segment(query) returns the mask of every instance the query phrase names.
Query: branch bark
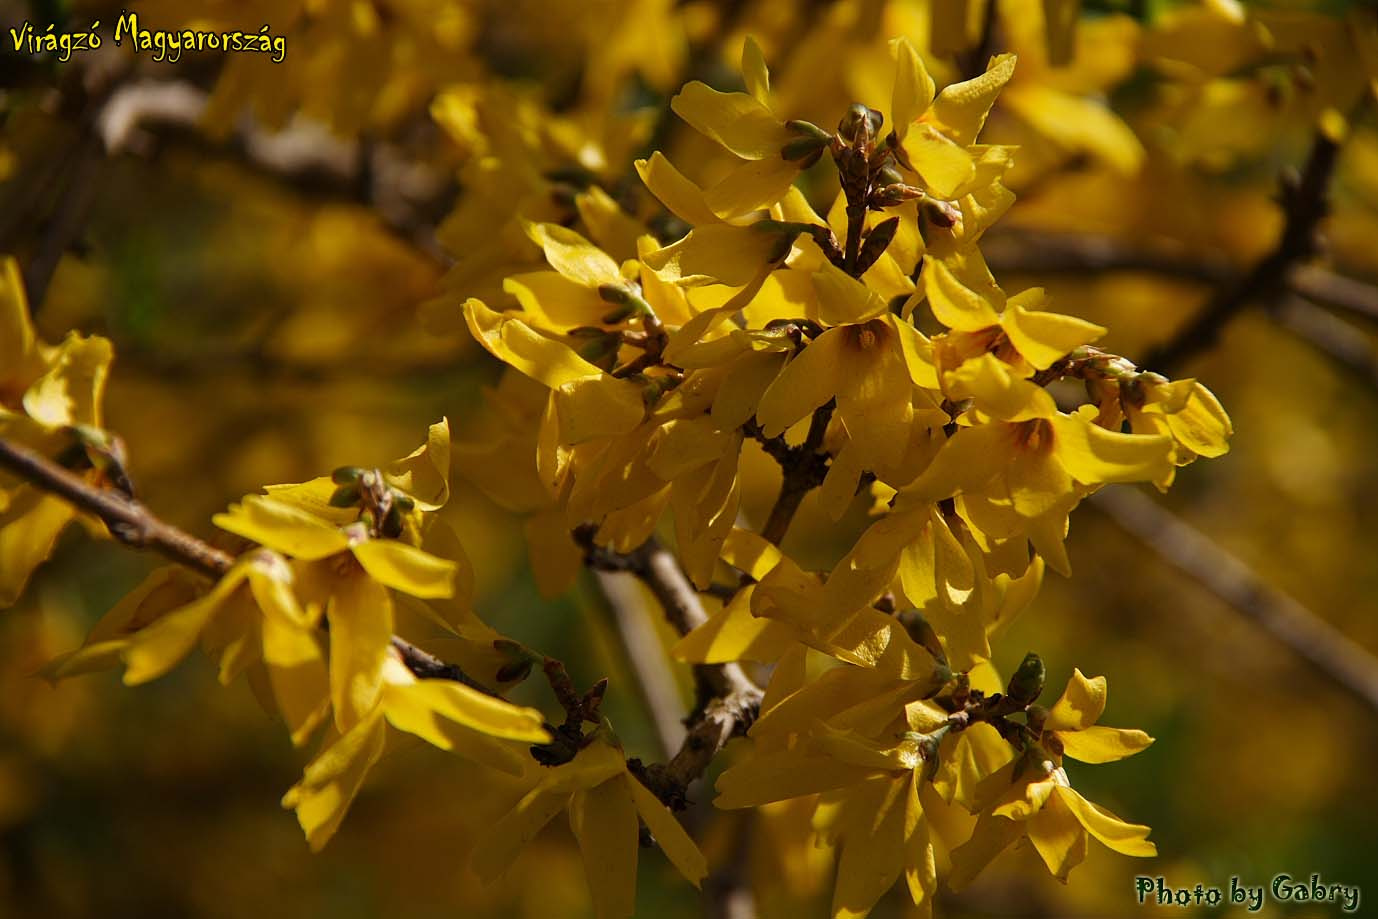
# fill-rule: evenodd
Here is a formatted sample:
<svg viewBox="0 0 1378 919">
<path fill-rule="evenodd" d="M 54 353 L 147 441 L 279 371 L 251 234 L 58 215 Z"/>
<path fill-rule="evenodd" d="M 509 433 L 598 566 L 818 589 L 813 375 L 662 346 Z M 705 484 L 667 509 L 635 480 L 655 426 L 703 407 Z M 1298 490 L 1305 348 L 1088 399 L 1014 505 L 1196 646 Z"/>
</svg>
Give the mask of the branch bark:
<svg viewBox="0 0 1378 919">
<path fill-rule="evenodd" d="M 1249 566 L 1189 524 L 1139 492 L 1124 487 L 1102 490 L 1090 498 L 1090 503 L 1128 533 L 1162 557 L 1164 561 L 1192 579 L 1307 661 L 1318 674 L 1378 713 L 1378 658 L 1293 598 L 1263 581 Z"/>
</svg>

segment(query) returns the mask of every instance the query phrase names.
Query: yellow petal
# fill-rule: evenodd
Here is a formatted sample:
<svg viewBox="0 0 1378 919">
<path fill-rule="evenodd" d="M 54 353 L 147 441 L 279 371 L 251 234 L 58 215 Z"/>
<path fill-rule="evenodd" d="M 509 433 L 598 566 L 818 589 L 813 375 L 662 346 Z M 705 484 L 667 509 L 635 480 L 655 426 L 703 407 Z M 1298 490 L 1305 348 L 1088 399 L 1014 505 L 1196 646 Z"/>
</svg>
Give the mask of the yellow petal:
<svg viewBox="0 0 1378 919">
<path fill-rule="evenodd" d="M 109 365 L 113 357 L 113 348 L 108 340 L 97 337 L 84 338 L 72 332 L 61 344 L 47 371 L 28 388 L 23 397 L 24 410 L 35 420 L 48 427 L 80 424 L 102 427 L 101 403 Z"/>
<path fill-rule="evenodd" d="M 133 634 L 124 656 L 127 664 L 124 680 L 126 685 L 138 685 L 165 674 L 191 651 L 209 621 L 226 603 L 234 592 L 240 588 L 246 576 L 246 567 L 242 564 L 232 569 L 207 595 L 163 616 L 147 627 Z"/>
<path fill-rule="evenodd" d="M 384 666 L 391 652 L 391 640 L 394 628 L 392 601 L 384 587 L 365 574 L 359 573 L 340 578 L 333 583 L 331 597 L 326 609 L 330 634 L 330 684 L 336 724 L 343 730 L 349 730 L 375 708 L 382 689 Z"/>
<path fill-rule="evenodd" d="M 1167 424 L 1173 437 L 1193 452 L 1203 457 L 1218 457 L 1228 452 L 1228 439 L 1233 433 L 1231 420 L 1212 392 L 1197 382 L 1192 386 L 1186 403 L 1182 410 L 1167 415 Z"/>
<path fill-rule="evenodd" d="M 389 686 L 387 692 L 387 718 L 398 728 L 420 736 L 442 749 L 450 749 L 433 727 L 439 719 L 445 719 L 497 738 L 534 743 L 549 743 L 550 736 L 543 726 L 543 715 L 535 709 L 518 706 L 458 682 L 438 679 L 424 679 Z"/>
<path fill-rule="evenodd" d="M 767 438 L 778 436 L 795 423 L 836 396 L 839 383 L 838 374 L 844 362 L 846 328 L 841 327 L 827 330 L 790 361 L 762 397 L 756 416 Z"/>
<path fill-rule="evenodd" d="M 1085 485 L 1117 482 L 1154 481 L 1171 469 L 1172 441 L 1168 437 L 1113 432 L 1092 424 L 1080 415 L 1056 415 L 1051 420 L 1054 430 L 1054 448 L 1058 459 L 1073 477 Z"/>
<path fill-rule="evenodd" d="M 976 491 L 1005 469 L 1015 450 L 1012 426 L 1001 423 L 992 423 L 958 429 L 943 445 L 922 475 L 899 493 L 904 502 L 935 502 L 962 492 Z"/>
<path fill-rule="evenodd" d="M 1132 176 L 1138 173 L 1146 155 L 1143 146 L 1131 128 L 1116 114 L 1104 105 L 1092 100 L 1036 84 L 1025 84 L 1011 87 L 1004 98 L 1004 104 L 1030 125 L 1042 136 L 1070 155 L 1079 154 L 1096 158 L 1122 175 Z"/>
<path fill-rule="evenodd" d="M 617 262 L 578 233 L 568 228 L 552 223 L 527 223 L 523 226 L 529 238 L 543 249 L 550 266 L 570 280 L 585 287 L 594 288 L 605 284 L 620 285 L 622 280 Z"/>
<path fill-rule="evenodd" d="M 850 764 L 840 763 L 829 757 L 807 755 L 794 750 L 758 753 L 724 771 L 715 785 L 719 795 L 713 804 L 720 809 L 732 809 L 752 807 L 852 785 L 872 775 L 870 770 Z"/>
<path fill-rule="evenodd" d="M 216 526 L 291 557 L 306 560 L 321 559 L 344 550 L 348 544 L 348 538 L 336 527 L 296 507 L 263 496 L 251 495 L 212 518 Z"/>
<path fill-rule="evenodd" d="M 1015 55 L 1002 54 L 992 57 L 985 72 L 978 77 L 945 87 L 934 101 L 930 114 L 939 126 L 957 143 L 967 145 L 974 143 L 996 98 L 1014 73 Z"/>
<path fill-rule="evenodd" d="M 696 887 L 700 886 L 708 871 L 706 859 L 698 847 L 669 809 L 636 779 L 629 775 L 625 779 L 637 811 L 666 857 L 679 872 Z"/>
<path fill-rule="evenodd" d="M 562 442 L 571 446 L 601 437 L 612 437 L 629 433 L 639 425 L 645 416 L 645 403 L 640 391 L 634 384 L 607 375 L 595 379 L 581 380 L 563 385 L 553 392 L 554 404 Z"/>
<path fill-rule="evenodd" d="M 569 810 L 570 824 L 579 846 L 587 879 L 598 919 L 625 919 L 635 912 L 636 873 L 638 857 L 638 818 L 624 777 L 615 777 L 593 788 L 578 790 L 572 797 Z"/>
<path fill-rule="evenodd" d="M 598 245 L 617 261 L 635 258 L 637 254 L 637 240 L 646 231 L 641 222 L 626 212 L 616 200 L 599 186 L 594 185 L 575 196 L 575 205 L 581 219 Z"/>
<path fill-rule="evenodd" d="M 882 777 L 869 780 L 846 804 L 841 831 L 841 848 L 832 906 L 833 919 L 858 919 L 867 915 L 885 892 L 894 884 L 903 868 L 904 821 L 908 787 L 912 780 L 908 773 L 898 778 Z"/>
<path fill-rule="evenodd" d="M 941 261 L 930 258 L 925 260 L 921 278 L 931 311 L 937 320 L 952 329 L 963 331 L 977 331 L 999 323 L 994 306 L 988 298 L 967 286 Z"/>
<path fill-rule="evenodd" d="M 471 333 L 492 354 L 527 376 L 553 389 L 575 381 L 601 378 L 604 374 L 599 368 L 580 357 L 567 345 L 539 334 L 520 320 L 494 312 L 479 300 L 471 298 L 464 303 L 464 311 Z"/>
<path fill-rule="evenodd" d="M 724 220 L 730 220 L 770 206 L 778 202 L 791 186 L 800 171 L 798 163 L 778 157 L 768 158 L 742 163 L 732 169 L 706 192 L 705 201 L 716 216 Z"/>
<path fill-rule="evenodd" d="M 741 70 L 748 93 L 763 106 L 769 107 L 770 97 L 769 73 L 760 47 L 751 36 L 747 36 L 744 42 L 741 63 Z"/>
<path fill-rule="evenodd" d="M 643 261 L 663 280 L 685 286 L 719 283 L 734 287 L 744 287 L 757 280 L 763 271 L 789 253 L 781 248 L 785 237 L 775 230 L 719 224 L 698 225 L 681 240 L 644 256 Z"/>
<path fill-rule="evenodd" d="M 1119 760 L 1141 751 L 1153 743 L 1153 738 L 1139 730 L 1114 728 L 1096 725 L 1092 725 L 1081 730 L 1057 734 L 1063 744 L 1065 755 L 1086 763 L 1105 763 Z"/>
<path fill-rule="evenodd" d="M 891 44 L 896 56 L 896 71 L 892 95 L 891 114 L 893 131 L 899 139 L 903 140 L 909 127 L 933 102 L 936 87 L 919 54 L 907 38 L 901 37 L 893 40 Z"/>
<path fill-rule="evenodd" d="M 1026 831 L 1031 842 L 1053 876 L 1064 883 L 1070 871 L 1084 860 L 1088 846 L 1087 833 L 1059 795 L 1051 795 L 1044 807 L 1027 822 Z"/>
<path fill-rule="evenodd" d="M 713 423 L 719 430 L 735 430 L 756 414 L 757 407 L 765 392 L 778 376 L 785 365 L 786 357 L 784 352 L 765 351 L 745 354 L 736 360 L 720 384 L 712 405 L 710 416 Z"/>
<path fill-rule="evenodd" d="M 625 762 L 621 755 L 603 743 L 596 742 L 579 753 L 573 762 L 545 770 L 538 784 L 522 797 L 511 811 L 486 830 L 483 845 L 474 850 L 472 868 L 487 883 L 501 874 L 526 844 L 531 841 L 550 820 L 568 805 L 574 790 L 595 786 L 625 771 Z"/>
<path fill-rule="evenodd" d="M 946 879 L 949 889 L 960 891 L 970 884 L 982 870 L 1021 835 L 1024 828 L 1021 823 L 1003 817 L 981 814 L 969 839 L 952 852 L 952 870 Z"/>
<path fill-rule="evenodd" d="M 753 532 L 741 529 L 733 529 L 724 542 L 721 557 L 728 564 L 740 570 L 756 580 L 761 580 L 785 558 L 779 548 Z"/>
<path fill-rule="evenodd" d="M 1045 730 L 1058 731 L 1082 731 L 1096 723 L 1104 711 L 1107 693 L 1106 680 L 1102 675 L 1089 680 L 1079 669 L 1075 669 L 1063 693 L 1051 709 L 1045 725 Z"/>
<path fill-rule="evenodd" d="M 309 630 L 273 607 L 266 607 L 262 624 L 263 656 L 275 700 L 289 730 L 293 743 L 299 746 L 305 743 L 327 714 L 330 695 L 329 677 L 324 653 L 313 629 Z"/>
<path fill-rule="evenodd" d="M 1002 327 L 1020 354 L 1038 370 L 1045 369 L 1078 347 L 1099 339 L 1107 330 L 1103 327 L 1074 317 L 1047 312 L 1027 310 L 1017 302 L 1017 297 L 1011 299 L 1001 320 Z"/>
<path fill-rule="evenodd" d="M 921 124 L 907 136 L 904 142 L 905 151 L 910 161 L 934 197 L 951 200 L 958 190 L 971 181 L 977 173 L 971 156 L 964 147 L 954 142 L 930 124 Z"/>
<path fill-rule="evenodd" d="M 30 485 L 23 485 L 13 493 L 7 506 L 0 508 L 0 609 L 14 604 L 23 592 L 33 571 L 50 556 L 62 531 L 77 515 L 70 502 Z"/>
<path fill-rule="evenodd" d="M 671 109 L 690 125 L 743 159 L 757 160 L 781 155 L 781 148 L 791 139 L 791 135 L 767 107 L 750 95 L 742 93 L 721 93 L 698 81 L 687 83 L 671 101 Z"/>
<path fill-rule="evenodd" d="M 376 713 L 326 747 L 306 768 L 302 779 L 283 796 L 283 806 L 294 809 L 312 851 L 319 852 L 337 830 L 366 776 L 383 751 L 386 731 L 382 717 Z"/>
<path fill-rule="evenodd" d="M 455 562 L 439 558 L 409 544 L 394 540 L 376 539 L 355 543 L 350 549 L 358 562 L 373 579 L 386 586 L 420 598 L 448 598 L 454 595 L 454 582 L 458 567 Z"/>
<path fill-rule="evenodd" d="M 1071 788 L 1060 786 L 1054 792 L 1067 806 L 1089 833 L 1109 848 L 1124 855 L 1139 857 L 1150 857 L 1157 854 L 1156 846 L 1146 839 L 1152 829 L 1143 825 L 1128 824 L 1113 814 L 1088 801 Z"/>
<path fill-rule="evenodd" d="M 861 282 L 829 263 L 825 263 L 811 277 L 818 299 L 818 319 L 829 326 L 864 322 L 888 312 L 888 303 Z"/>
<path fill-rule="evenodd" d="M 671 654 L 677 659 L 697 663 L 717 663 L 740 660 L 771 662 L 778 658 L 794 643 L 791 630 L 781 623 L 755 617 L 751 614 L 750 601 L 756 585 L 747 585 L 738 591 L 724 608 L 682 638 L 672 649 Z"/>
<path fill-rule="evenodd" d="M 0 367 L 3 373 L 22 374 L 34 349 L 36 338 L 30 315 L 22 276 L 17 261 L 11 256 L 0 257 Z"/>
<path fill-rule="evenodd" d="M 718 222 L 718 217 L 709 207 L 704 198 L 704 192 L 675 168 L 660 152 L 656 150 L 648 160 L 637 160 L 635 166 L 645 185 L 660 202 L 675 215 L 692 227 L 701 226 Z"/>
</svg>

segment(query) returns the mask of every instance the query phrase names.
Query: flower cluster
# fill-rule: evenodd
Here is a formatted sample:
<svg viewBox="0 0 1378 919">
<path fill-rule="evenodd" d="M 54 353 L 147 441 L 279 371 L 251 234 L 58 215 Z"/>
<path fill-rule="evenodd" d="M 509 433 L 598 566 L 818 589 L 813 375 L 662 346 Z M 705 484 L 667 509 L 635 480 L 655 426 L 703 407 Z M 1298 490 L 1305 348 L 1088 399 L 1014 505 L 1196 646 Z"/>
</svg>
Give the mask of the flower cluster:
<svg viewBox="0 0 1378 919">
<path fill-rule="evenodd" d="M 742 56 L 743 93 L 689 83 L 672 101 L 673 110 L 721 152 L 685 171 L 658 152 L 636 164 L 642 181 L 672 221 L 650 212 L 633 248 L 597 220 L 576 227 L 529 219 L 523 232 L 548 266 L 505 279 L 506 309 L 471 297 L 462 308 L 473 337 L 511 369 L 490 401 L 500 439 L 460 449 L 529 469 L 521 501 L 495 488 L 495 497 L 566 532 L 582 528 L 599 548 L 623 552 L 642 544 L 668 515 L 679 560 L 697 588 L 728 599 L 674 648 L 677 657 L 700 665 L 754 660 L 772 667 L 750 753 L 721 776 L 718 806 L 743 808 L 798 797 L 814 802 L 814 828 L 841 851 L 833 914 L 863 916 L 902 873 L 917 904 L 931 903 L 937 852 L 951 853 L 953 883 L 966 881 L 1012 841 L 1026 835 L 1059 879 L 1084 857 L 1089 836 L 1131 856 L 1152 854 L 1146 828 L 1128 824 L 1073 791 L 1062 757 L 1105 763 L 1147 747 L 1147 735 L 1097 726 L 1106 685 L 1076 673 L 1051 709 L 1038 706 L 1043 666 L 1034 655 L 1002 691 L 990 668 L 991 640 L 1031 602 L 1047 569 L 1071 572 L 1064 544 L 1070 514 L 1085 497 L 1108 483 L 1149 482 L 1166 489 L 1182 465 L 1226 452 L 1231 422 L 1209 390 L 1194 380 L 1170 381 L 1094 346 L 1105 328 L 1052 311 L 1042 289 L 1006 294 L 986 266 L 978 243 L 1013 200 L 1003 183 L 1014 149 L 978 142 L 989 109 L 1016 69 L 1012 55 L 995 56 L 982 75 L 938 89 L 912 45 L 897 39 L 889 113 L 854 104 L 832 131 L 780 115 L 762 54 L 749 39 Z M 836 521 L 861 500 L 872 518 L 853 545 L 828 571 L 810 571 L 779 548 L 799 498 L 816 486 L 819 505 Z M 744 518 L 739 460 L 753 442 L 782 463 L 785 485 L 769 521 Z M 836 167 L 836 196 L 817 209 L 795 181 L 824 157 Z M 977 816 L 971 839 L 943 836 L 955 807 Z M 532 546 L 534 560 L 552 555 L 548 533 Z M 561 573 L 549 564 L 543 583 L 558 590 Z"/>
</svg>

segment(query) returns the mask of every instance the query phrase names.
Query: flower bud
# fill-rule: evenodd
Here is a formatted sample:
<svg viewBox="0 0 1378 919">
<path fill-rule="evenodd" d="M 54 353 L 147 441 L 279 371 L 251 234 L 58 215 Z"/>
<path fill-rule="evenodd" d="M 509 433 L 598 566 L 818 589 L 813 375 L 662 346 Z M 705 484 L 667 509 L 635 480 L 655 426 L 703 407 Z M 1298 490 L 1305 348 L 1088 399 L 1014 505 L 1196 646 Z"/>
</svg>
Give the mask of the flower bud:
<svg viewBox="0 0 1378 919">
<path fill-rule="evenodd" d="M 788 161 L 794 161 L 803 160 L 822 151 L 830 141 L 826 140 L 820 140 L 811 136 L 805 136 L 792 139 L 782 146 L 780 153 L 781 157 Z"/>
</svg>

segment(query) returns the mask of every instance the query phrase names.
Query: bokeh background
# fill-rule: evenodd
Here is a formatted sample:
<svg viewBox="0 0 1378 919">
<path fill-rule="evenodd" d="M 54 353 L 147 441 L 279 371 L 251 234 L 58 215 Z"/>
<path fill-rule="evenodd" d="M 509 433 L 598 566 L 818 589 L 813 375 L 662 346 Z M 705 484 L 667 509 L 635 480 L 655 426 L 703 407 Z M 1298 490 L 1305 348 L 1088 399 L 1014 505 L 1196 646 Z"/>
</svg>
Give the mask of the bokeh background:
<svg viewBox="0 0 1378 919">
<path fill-rule="evenodd" d="M 1022 146 L 1011 182 L 1019 201 L 989 237 L 988 259 L 1006 290 L 1047 286 L 1056 308 L 1109 326 L 1105 347 L 1134 359 L 1173 335 L 1222 283 L 1269 253 L 1282 226 L 1278 176 L 1301 165 L 1320 125 L 1343 138 L 1319 267 L 1365 285 L 1378 279 L 1378 124 L 1371 109 L 1378 24 L 1368 3 L 1089 2 L 1071 30 L 1044 20 L 1078 4 L 952 1 L 939 15 L 969 18 L 936 29 L 930 4 L 897 0 L 691 0 L 226 3 L 140 4 L 145 25 L 228 24 L 287 36 L 286 64 L 201 53 L 170 64 L 109 47 L 61 65 L 0 48 L 0 248 L 51 269 L 35 320 L 50 342 L 74 327 L 116 342 L 106 422 L 126 439 L 143 500 L 173 522 L 211 538 L 210 515 L 245 492 L 410 452 L 429 423 L 448 415 L 458 437 L 477 436 L 480 396 L 499 368 L 454 326 L 461 296 L 486 290 L 472 211 L 530 191 L 480 167 L 505 126 L 544 151 L 554 195 L 559 164 L 641 214 L 651 207 L 629 164 L 653 144 L 690 163 L 699 143 L 664 113 L 667 96 L 689 76 L 734 89 L 743 36 L 755 35 L 771 63 L 778 111 L 829 126 L 852 99 L 889 107 L 889 36 L 910 35 L 941 82 L 959 78 L 972 55 L 1018 51 L 1018 73 L 983 137 Z M 304 761 L 243 684 L 221 689 L 202 661 L 137 690 L 108 673 L 51 686 L 35 676 L 156 563 L 73 528 L 17 606 L 0 616 L 0 916 L 591 916 L 577 851 L 560 819 L 488 890 L 462 867 L 493 813 L 467 764 L 418 743 L 388 753 L 327 850 L 313 857 L 280 799 Z M 968 892 L 939 898 L 941 916 L 1131 916 L 1163 912 L 1134 903 L 1134 875 L 1164 875 L 1172 886 L 1263 884 L 1279 873 L 1365 886 L 1361 915 L 1378 909 L 1378 711 L 1092 505 L 1072 516 L 1070 581 L 1050 576 L 1039 599 L 998 645 L 994 664 L 1007 674 L 1029 649 L 1041 652 L 1057 689 L 1075 667 L 1110 678 L 1109 724 L 1145 728 L 1158 743 L 1125 763 L 1068 771 L 1089 797 L 1154 828 L 1158 859 L 1128 860 L 1096 847 L 1066 887 L 1049 878 L 1030 850 L 1005 854 Z M 1330 347 L 1251 305 L 1180 371 L 1205 381 L 1231 413 L 1237 431 L 1227 457 L 1183 469 L 1170 496 L 1148 496 L 1369 654 L 1378 653 L 1378 363 L 1366 285 L 1346 307 L 1320 303 Z M 555 601 L 540 597 L 531 577 L 520 523 L 458 477 L 451 507 L 478 575 L 478 611 L 497 629 L 569 662 L 576 684 L 611 677 L 606 711 L 631 751 L 657 756 L 654 733 L 610 615 L 590 579 Z M 830 862 L 789 807 L 757 816 L 713 814 L 704 788 L 686 820 L 709 856 L 716 881 L 753 887 L 761 916 L 826 916 Z M 709 899 L 678 880 L 656 851 L 642 850 L 640 910 L 645 916 L 701 916 Z M 79 31 L 98 18 L 107 39 L 120 10 L 110 5 L 0 2 L 0 27 L 31 21 Z M 831 528 L 806 500 L 788 543 L 801 559 L 827 565 L 864 524 L 861 512 Z M 761 521 L 777 488 L 774 463 L 754 453 L 744 464 L 746 518 Z M 1069 265 L 1041 253 L 1049 239 L 1155 256 Z M 163 107 L 110 113 L 119 89 L 139 85 Z M 1339 916 L 1337 906 L 1269 906 L 1259 916 Z M 904 916 L 907 899 L 897 890 L 875 915 Z M 531 128 L 533 106 L 554 125 L 544 134 Z M 815 192 L 829 180 L 816 170 L 803 180 Z M 1240 915 L 1195 908 L 1169 914 Z"/>
</svg>

